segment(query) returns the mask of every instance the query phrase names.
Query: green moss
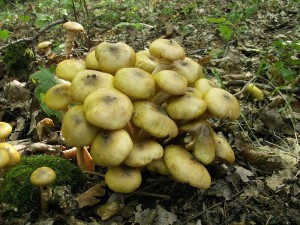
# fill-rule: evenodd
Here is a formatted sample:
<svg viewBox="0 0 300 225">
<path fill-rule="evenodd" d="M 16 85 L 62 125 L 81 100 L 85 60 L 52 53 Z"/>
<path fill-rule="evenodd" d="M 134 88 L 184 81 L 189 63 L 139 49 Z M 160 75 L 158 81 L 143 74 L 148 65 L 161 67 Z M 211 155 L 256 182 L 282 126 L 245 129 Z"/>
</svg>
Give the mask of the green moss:
<svg viewBox="0 0 300 225">
<path fill-rule="evenodd" d="M 39 211 L 40 203 L 40 195 L 39 188 L 32 185 L 29 180 L 32 172 L 36 169 L 42 166 L 47 166 L 51 168 L 56 172 L 57 176 L 56 180 L 52 186 L 60 186 L 69 185 L 73 193 L 75 193 L 84 185 L 86 181 L 86 177 L 78 167 L 67 160 L 63 158 L 54 156 L 42 155 L 37 155 L 35 156 L 22 157 L 20 163 L 6 172 L 3 178 L 0 182 L 0 202 L 6 203 L 17 208 L 20 214 L 27 213 L 37 211 Z"/>
</svg>

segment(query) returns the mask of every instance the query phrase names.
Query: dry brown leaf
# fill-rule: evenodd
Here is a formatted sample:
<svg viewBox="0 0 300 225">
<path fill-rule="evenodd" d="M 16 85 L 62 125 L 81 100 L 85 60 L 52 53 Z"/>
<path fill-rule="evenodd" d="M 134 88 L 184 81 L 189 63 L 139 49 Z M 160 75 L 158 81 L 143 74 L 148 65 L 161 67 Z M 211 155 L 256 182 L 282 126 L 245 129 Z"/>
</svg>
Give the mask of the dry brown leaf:
<svg viewBox="0 0 300 225">
<path fill-rule="evenodd" d="M 89 189 L 88 190 L 77 197 L 78 203 L 78 208 L 82 208 L 86 206 L 92 206 L 100 202 L 100 199 L 96 197 L 100 197 L 104 195 L 105 193 L 105 186 L 106 186 L 105 182 L 101 182 L 97 184 Z"/>
</svg>

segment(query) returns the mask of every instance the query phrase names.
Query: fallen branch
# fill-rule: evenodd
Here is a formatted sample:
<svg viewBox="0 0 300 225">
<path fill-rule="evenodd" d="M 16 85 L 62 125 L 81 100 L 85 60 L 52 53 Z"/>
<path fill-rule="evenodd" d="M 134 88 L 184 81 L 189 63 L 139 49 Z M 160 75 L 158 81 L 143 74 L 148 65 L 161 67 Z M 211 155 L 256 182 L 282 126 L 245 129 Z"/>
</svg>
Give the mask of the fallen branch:
<svg viewBox="0 0 300 225">
<path fill-rule="evenodd" d="M 63 19 L 55 21 L 49 24 L 45 27 L 40 30 L 32 37 L 28 38 L 24 38 L 16 40 L 17 41 L 9 42 L 9 43 L 5 45 L 0 47 L 0 51 L 1 51 L 9 47 L 10 46 L 23 42 L 30 42 L 32 46 L 33 50 L 35 49 L 34 45 L 39 36 L 41 36 L 44 32 L 48 30 L 52 27 L 56 25 L 64 23 L 68 21 L 68 19 L 66 15 L 65 16 L 64 14 Z M 32 51 L 34 52 L 36 51 Z"/>
</svg>

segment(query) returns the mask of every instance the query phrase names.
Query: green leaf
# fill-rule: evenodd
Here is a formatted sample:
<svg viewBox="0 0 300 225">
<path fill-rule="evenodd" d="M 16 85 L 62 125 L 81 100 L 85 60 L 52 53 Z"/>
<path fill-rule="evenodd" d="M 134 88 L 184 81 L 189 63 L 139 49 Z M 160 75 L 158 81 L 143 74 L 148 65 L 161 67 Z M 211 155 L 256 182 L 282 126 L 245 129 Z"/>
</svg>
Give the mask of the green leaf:
<svg viewBox="0 0 300 225">
<path fill-rule="evenodd" d="M 45 103 L 44 102 L 44 97 L 46 92 L 52 87 L 57 84 L 62 83 L 62 82 L 55 77 L 55 68 L 53 67 L 49 68 L 39 67 L 39 71 L 31 75 L 30 76 L 29 78 L 36 86 L 34 93 L 35 96 L 39 102 L 42 109 L 48 116 L 56 116 L 61 122 L 62 118 L 62 113 L 58 111 L 49 109 Z"/>
<path fill-rule="evenodd" d="M 207 22 L 212 23 L 218 24 L 226 22 L 228 20 L 224 17 L 216 18 L 211 17 L 207 17 L 206 20 Z"/>
<path fill-rule="evenodd" d="M 11 33 L 10 31 L 6 30 L 0 30 L 0 40 L 2 41 L 6 41 L 9 37 Z"/>
<path fill-rule="evenodd" d="M 219 27 L 219 31 L 220 31 L 222 37 L 227 41 L 229 41 L 233 33 L 233 30 L 229 27 L 224 25 L 220 25 Z"/>
<path fill-rule="evenodd" d="M 290 69 L 282 68 L 280 71 L 285 80 L 289 81 L 290 82 L 294 80 L 295 80 L 296 76 L 297 78 L 298 73 L 295 71 Z"/>
</svg>

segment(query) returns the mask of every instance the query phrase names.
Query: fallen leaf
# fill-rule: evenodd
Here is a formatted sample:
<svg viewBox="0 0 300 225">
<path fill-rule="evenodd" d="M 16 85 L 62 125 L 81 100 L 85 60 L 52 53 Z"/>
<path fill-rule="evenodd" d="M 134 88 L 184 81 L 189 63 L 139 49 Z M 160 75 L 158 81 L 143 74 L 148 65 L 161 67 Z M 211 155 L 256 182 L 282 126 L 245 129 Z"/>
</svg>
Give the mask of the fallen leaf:
<svg viewBox="0 0 300 225">
<path fill-rule="evenodd" d="M 113 193 L 107 201 L 106 203 L 100 206 L 96 209 L 96 214 L 101 217 L 102 220 L 106 220 L 111 218 L 111 217 L 115 215 L 119 212 L 124 208 L 124 197 L 122 194 L 114 193 Z"/>
<path fill-rule="evenodd" d="M 281 170 L 272 174 L 272 176 L 268 177 L 267 177 L 265 181 L 267 186 L 271 189 L 276 192 L 281 189 L 281 188 L 284 184 L 284 180 L 287 179 L 291 179 L 292 177 L 292 171 L 289 169 L 283 169 L 285 170 Z"/>
<path fill-rule="evenodd" d="M 103 182 L 101 182 L 97 184 L 89 189 L 88 190 L 77 197 L 78 203 L 78 208 L 82 208 L 86 206 L 92 206 L 100 202 L 100 199 L 96 197 L 100 197 L 104 195 L 106 190 L 105 188 L 106 184 Z"/>
<path fill-rule="evenodd" d="M 249 170 L 246 169 L 240 166 L 237 165 L 233 167 L 237 168 L 236 169 L 236 173 L 239 174 L 240 177 L 243 182 L 248 182 L 249 180 L 249 178 L 247 178 L 254 175 L 254 173 Z"/>
</svg>

